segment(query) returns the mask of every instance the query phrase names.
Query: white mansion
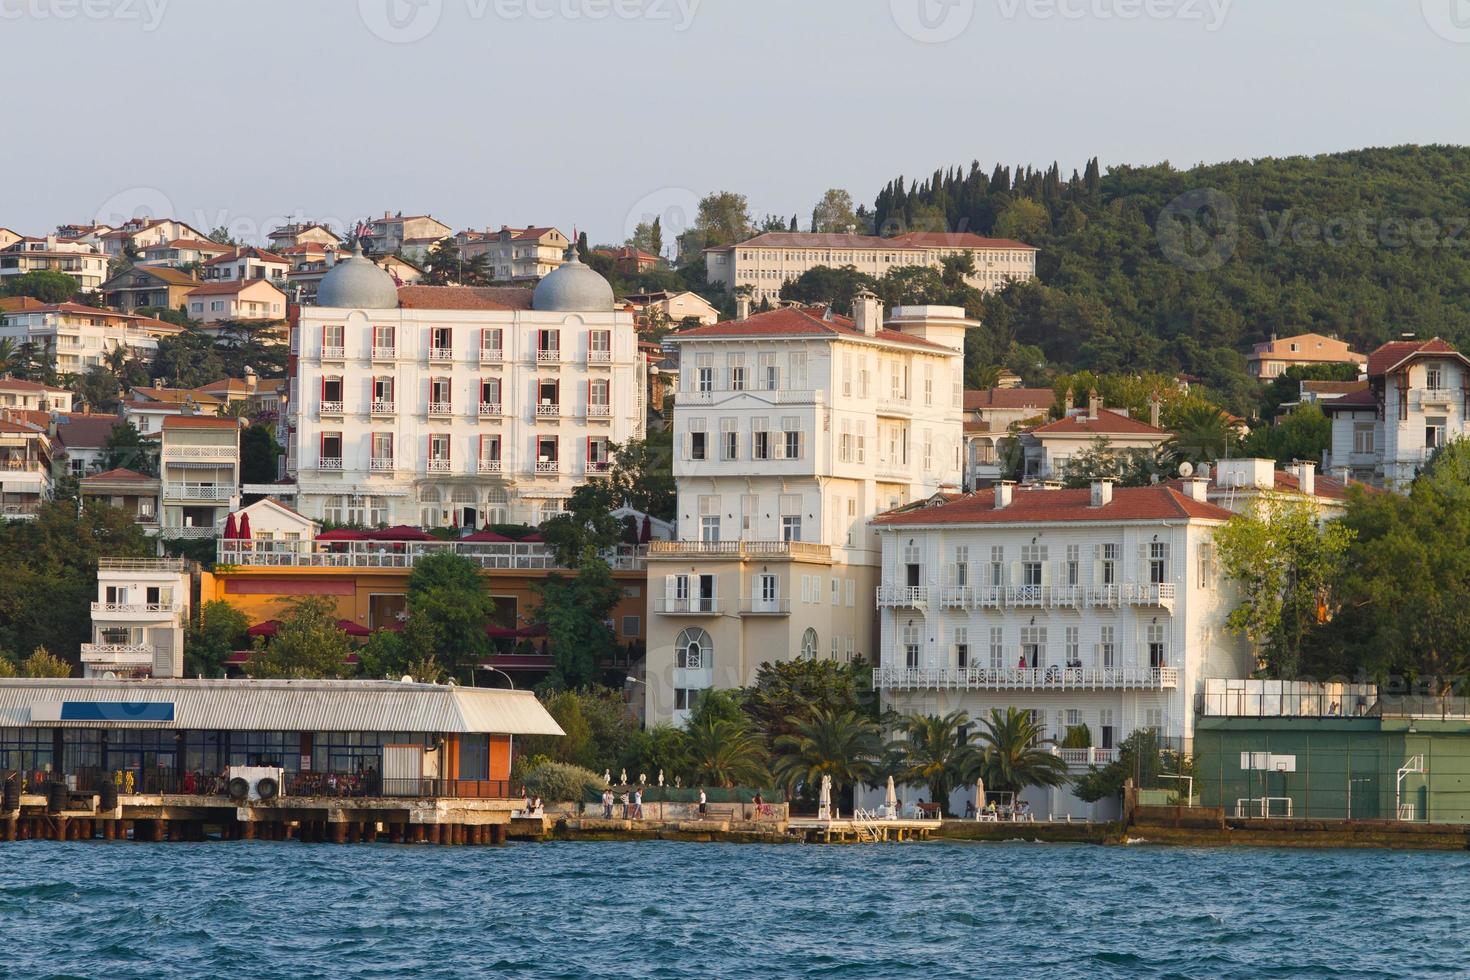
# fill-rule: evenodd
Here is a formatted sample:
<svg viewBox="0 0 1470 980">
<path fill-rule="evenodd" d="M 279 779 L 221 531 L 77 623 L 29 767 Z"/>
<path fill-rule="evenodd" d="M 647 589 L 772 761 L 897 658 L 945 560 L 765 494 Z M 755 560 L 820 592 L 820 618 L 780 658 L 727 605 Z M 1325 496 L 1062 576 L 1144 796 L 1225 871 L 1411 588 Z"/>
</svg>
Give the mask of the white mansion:
<svg viewBox="0 0 1470 980">
<path fill-rule="evenodd" d="M 575 486 L 608 470 L 609 444 L 642 437 L 645 417 L 643 369 L 631 314 L 614 310 L 612 290 L 606 280 L 573 258 L 531 290 L 396 286 L 391 278 L 359 252 L 334 267 L 319 284 L 316 306 L 303 308 L 294 338 L 296 366 L 292 403 L 299 406 L 288 448 L 288 469 L 298 480 L 298 509 L 309 517 L 340 522 L 462 526 L 504 522 L 539 523 L 559 511 Z"/>
<path fill-rule="evenodd" d="M 646 718 L 652 723 L 681 720 L 700 690 L 747 685 L 761 662 L 802 657 L 873 657 L 871 592 L 880 554 L 866 523 L 874 514 L 960 484 L 962 433 L 962 350 L 965 331 L 978 325 L 952 307 L 900 307 L 885 322 L 878 298 L 862 293 L 849 320 L 824 308 L 789 308 L 678 332 L 665 340 L 680 349 L 680 375 L 673 416 L 679 540 L 650 545 Z"/>
</svg>

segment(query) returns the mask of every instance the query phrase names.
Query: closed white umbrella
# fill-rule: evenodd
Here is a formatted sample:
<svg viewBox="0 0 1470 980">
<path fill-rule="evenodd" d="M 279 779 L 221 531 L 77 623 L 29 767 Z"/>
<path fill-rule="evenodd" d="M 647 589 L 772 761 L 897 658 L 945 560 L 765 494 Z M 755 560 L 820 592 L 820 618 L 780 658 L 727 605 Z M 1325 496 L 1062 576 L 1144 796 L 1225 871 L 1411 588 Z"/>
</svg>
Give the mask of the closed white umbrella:
<svg viewBox="0 0 1470 980">
<path fill-rule="evenodd" d="M 823 775 L 821 784 L 818 819 L 831 819 L 831 779 L 830 775 Z"/>
<path fill-rule="evenodd" d="M 887 811 L 888 819 L 897 819 L 898 800 L 894 780 L 891 774 L 887 781 L 887 789 L 886 793 L 885 804 Z"/>
<path fill-rule="evenodd" d="M 976 783 L 976 814 L 978 820 L 985 808 L 985 790 L 983 778 L 977 778 Z"/>
</svg>

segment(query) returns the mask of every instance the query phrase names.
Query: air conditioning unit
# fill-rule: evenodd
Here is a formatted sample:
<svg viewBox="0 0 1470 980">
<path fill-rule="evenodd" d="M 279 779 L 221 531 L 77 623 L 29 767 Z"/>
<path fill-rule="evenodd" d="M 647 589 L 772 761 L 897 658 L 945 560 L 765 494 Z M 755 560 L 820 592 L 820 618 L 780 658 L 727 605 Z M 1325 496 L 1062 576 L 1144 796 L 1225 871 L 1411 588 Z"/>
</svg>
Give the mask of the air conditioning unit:
<svg viewBox="0 0 1470 980">
<path fill-rule="evenodd" d="M 284 771 L 281 767 L 258 766 L 230 766 L 227 787 L 230 796 L 236 803 L 249 802 L 270 802 L 284 796 Z"/>
</svg>

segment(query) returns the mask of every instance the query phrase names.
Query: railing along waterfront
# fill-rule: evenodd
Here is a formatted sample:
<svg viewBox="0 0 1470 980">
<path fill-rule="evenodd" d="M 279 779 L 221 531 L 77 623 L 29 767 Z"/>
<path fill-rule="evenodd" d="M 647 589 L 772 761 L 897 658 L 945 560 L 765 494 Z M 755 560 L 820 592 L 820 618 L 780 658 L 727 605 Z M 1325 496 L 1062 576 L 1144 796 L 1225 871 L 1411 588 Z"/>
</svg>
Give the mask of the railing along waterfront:
<svg viewBox="0 0 1470 980">
<path fill-rule="evenodd" d="M 375 772 L 332 773 L 310 772 L 285 772 L 280 789 L 283 799 L 350 799 L 403 798 L 516 799 L 509 780 L 428 778 L 383 778 Z M 177 771 L 170 769 L 121 770 L 110 772 L 87 766 L 68 773 L 35 771 L 19 773 L 24 793 L 42 793 L 49 784 L 60 783 L 73 793 L 96 793 L 107 783 L 114 785 L 121 795 L 181 796 L 224 801 L 229 800 L 228 773 Z"/>
<path fill-rule="evenodd" d="M 969 668 L 947 667 L 917 668 L 881 667 L 874 670 L 874 685 L 881 689 L 954 689 L 967 690 L 990 689 L 1051 690 L 1137 689 L 1159 690 L 1177 688 L 1179 672 L 1177 668 L 1144 668 L 1132 667 L 1092 668 L 1050 666 L 1033 668 Z"/>
<path fill-rule="evenodd" d="M 235 539 L 220 539 L 217 546 L 217 560 L 220 565 L 235 566 L 360 568 L 413 568 L 418 559 L 433 554 L 448 552 L 463 555 L 486 569 L 553 569 L 561 567 L 552 548 L 542 542 L 489 542 L 443 541 L 409 542 L 377 541 L 243 541 Z M 621 545 L 599 554 L 615 570 L 637 570 L 644 567 L 647 551 L 645 546 Z"/>
</svg>

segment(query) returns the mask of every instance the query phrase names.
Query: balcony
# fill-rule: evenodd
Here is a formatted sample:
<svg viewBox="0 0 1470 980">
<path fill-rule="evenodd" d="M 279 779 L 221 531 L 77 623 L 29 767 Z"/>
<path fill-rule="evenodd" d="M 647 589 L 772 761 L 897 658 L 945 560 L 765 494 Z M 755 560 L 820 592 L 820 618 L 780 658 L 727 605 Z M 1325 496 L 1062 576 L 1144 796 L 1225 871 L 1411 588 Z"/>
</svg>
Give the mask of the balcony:
<svg viewBox="0 0 1470 980">
<path fill-rule="evenodd" d="M 163 499 L 168 500 L 184 500 L 222 502 L 227 502 L 237 495 L 237 488 L 231 485 L 175 483 L 165 483 L 163 489 Z"/>
<path fill-rule="evenodd" d="M 447 474 L 452 472 L 451 460 L 447 458 L 439 458 L 437 459 L 429 459 L 426 463 L 426 472 L 433 474 Z"/>
<path fill-rule="evenodd" d="M 608 460 L 587 460 L 585 471 L 588 476 L 606 476 L 611 470 L 611 462 Z"/>
<path fill-rule="evenodd" d="M 479 358 L 481 364 L 500 365 L 503 361 L 503 349 L 497 348 L 490 349 L 486 348 L 481 348 Z"/>
<path fill-rule="evenodd" d="M 165 447 L 162 452 L 162 458 L 166 460 L 176 459 L 185 460 L 234 460 L 238 454 L 238 449 L 234 446 L 201 446 L 175 445 Z"/>
<path fill-rule="evenodd" d="M 395 471 L 395 462 L 393 457 L 376 457 L 371 459 L 370 464 L 370 471 L 380 473 L 391 473 Z"/>
<path fill-rule="evenodd" d="M 1445 388 L 1438 389 L 1427 389 L 1420 392 L 1418 400 L 1421 407 L 1449 407 L 1456 403 L 1456 390 Z"/>
<path fill-rule="evenodd" d="M 535 475 L 559 475 L 561 471 L 560 460 L 538 460 L 535 464 Z"/>
<path fill-rule="evenodd" d="M 654 601 L 655 612 L 660 615 L 675 616 L 712 616 L 721 614 L 720 601 L 714 597 L 696 597 L 674 598 L 658 597 Z"/>
<path fill-rule="evenodd" d="M 1138 667 L 1068 668 L 1051 666 L 1036 668 L 970 668 L 948 667 L 919 668 L 880 667 L 874 670 L 874 684 L 881 689 L 1024 690 L 1084 691 L 1115 689 L 1160 690 L 1178 688 L 1178 668 L 1142 668 Z"/>
<path fill-rule="evenodd" d="M 317 468 L 319 471 L 332 472 L 341 472 L 343 469 L 343 459 L 339 456 L 335 457 L 320 457 Z"/>
<path fill-rule="evenodd" d="M 389 346 L 385 347 L 373 346 L 371 356 L 374 361 L 393 361 L 397 359 L 397 351 L 396 346 Z"/>
<path fill-rule="evenodd" d="M 910 417 L 912 413 L 912 404 L 907 398 L 901 398 L 890 397 L 877 399 L 876 414 L 897 417 Z"/>
<path fill-rule="evenodd" d="M 591 420 L 606 420 L 611 418 L 611 405 L 595 405 L 588 405 L 586 409 L 586 417 Z"/>
<path fill-rule="evenodd" d="M 544 365 L 559 365 L 561 362 L 561 353 L 559 349 L 538 349 L 536 352 L 536 363 Z"/>
<path fill-rule="evenodd" d="M 168 540 L 194 540 L 211 539 L 217 537 L 219 533 L 213 526 L 193 526 L 169 525 L 158 528 L 158 537 Z"/>
<path fill-rule="evenodd" d="M 454 357 L 452 348 L 432 347 L 428 351 L 428 360 L 431 362 L 452 362 Z"/>
<path fill-rule="evenodd" d="M 1117 750 L 1112 748 L 1087 747 L 1089 748 L 1059 748 L 1059 754 L 1063 761 L 1071 768 L 1084 768 L 1107 765 L 1115 761 L 1117 757 Z"/>
<path fill-rule="evenodd" d="M 589 350 L 587 354 L 587 364 L 590 366 L 607 365 L 611 365 L 612 361 L 612 352 L 603 350 Z"/>
<path fill-rule="evenodd" d="M 371 414 L 381 416 L 393 416 L 396 412 L 396 405 L 394 401 L 390 400 L 374 400 L 371 404 Z"/>
<path fill-rule="evenodd" d="M 481 418 L 498 418 L 502 416 L 502 404 L 498 402 L 480 402 L 477 415 Z"/>
<path fill-rule="evenodd" d="M 561 415 L 560 406 L 556 403 L 542 403 L 535 406 L 535 412 L 536 418 L 551 420 L 559 419 Z"/>
<path fill-rule="evenodd" d="M 81 662 L 86 665 L 130 668 L 149 667 L 153 665 L 154 649 L 146 644 L 121 644 L 83 643 L 81 647 Z"/>
<path fill-rule="evenodd" d="M 91 602 L 91 611 L 94 619 L 140 618 L 157 620 L 170 618 L 182 612 L 182 606 L 178 603 L 137 603 Z"/>
<path fill-rule="evenodd" d="M 452 415 L 452 404 L 448 401 L 431 401 L 428 406 L 428 416 L 448 416 Z"/>
<path fill-rule="evenodd" d="M 342 346 L 323 346 L 321 349 L 321 360 L 329 360 L 340 361 L 345 359 L 345 348 Z"/>
<path fill-rule="evenodd" d="M 322 401 L 320 404 L 320 414 L 323 416 L 341 416 L 344 412 L 344 403 L 341 401 Z"/>
<path fill-rule="evenodd" d="M 493 475 L 497 475 L 502 473 L 502 461 L 498 459 L 479 459 L 477 470 L 479 474 Z"/>
<path fill-rule="evenodd" d="M 777 598 L 775 599 L 747 599 L 742 602 L 741 613 L 746 616 L 789 616 L 791 609 L 791 600 L 787 598 Z"/>
<path fill-rule="evenodd" d="M 1001 608 L 1046 609 L 1116 608 L 1124 606 L 1155 607 L 1172 610 L 1177 589 L 1170 583 L 1131 583 L 1088 587 L 1072 585 L 952 586 L 936 589 L 942 607 L 968 609 Z M 903 587 L 885 586 L 880 588 L 880 594 L 890 589 L 895 596 Z"/>
<path fill-rule="evenodd" d="M 649 558 L 676 559 L 715 559 L 765 561 L 786 559 L 831 562 L 831 549 L 827 545 L 795 541 L 772 541 L 736 540 L 732 541 L 650 541 Z"/>
<path fill-rule="evenodd" d="M 876 600 L 879 607 L 892 608 L 919 608 L 927 604 L 929 597 L 929 588 L 922 586 L 889 586 L 885 585 L 877 588 Z"/>
</svg>

